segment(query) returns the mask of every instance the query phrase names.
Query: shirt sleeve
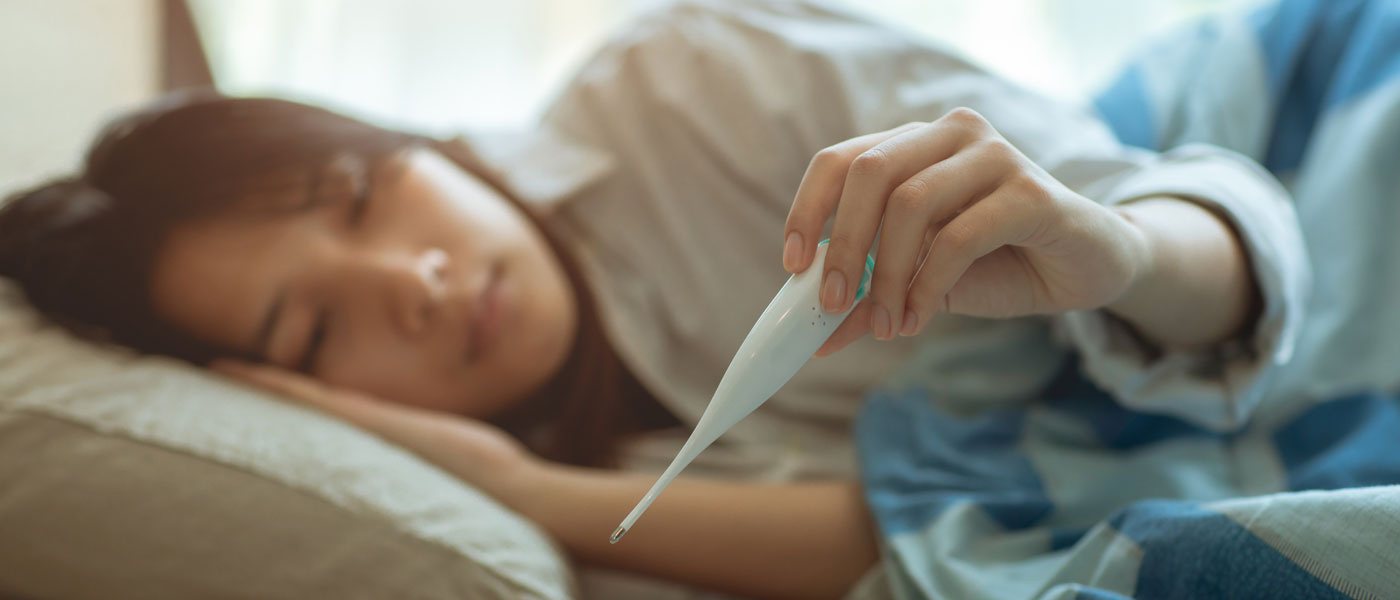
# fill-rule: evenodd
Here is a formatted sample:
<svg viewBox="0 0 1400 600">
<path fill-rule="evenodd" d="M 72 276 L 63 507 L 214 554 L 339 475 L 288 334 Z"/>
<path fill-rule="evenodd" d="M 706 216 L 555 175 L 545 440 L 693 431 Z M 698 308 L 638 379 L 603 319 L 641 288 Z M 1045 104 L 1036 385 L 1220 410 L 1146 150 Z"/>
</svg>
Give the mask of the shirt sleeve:
<svg viewBox="0 0 1400 600">
<path fill-rule="evenodd" d="M 1288 361 L 1301 330 L 1310 275 L 1304 243 L 1289 195 L 1268 172 L 1244 156 L 1212 146 L 1190 144 L 1161 155 L 1143 152 L 1105 163 L 1068 161 L 1058 166 L 1063 179 L 1078 180 L 1078 192 L 1110 206 L 1152 196 L 1173 196 L 1195 202 L 1223 217 L 1233 227 L 1246 253 L 1262 303 L 1258 319 L 1242 336 L 1201 352 L 1163 351 L 1141 340 L 1126 323 L 1103 310 L 1070 312 L 1055 317 L 1057 329 L 1080 353 L 1085 374 L 1131 409 L 1177 417 L 1220 432 L 1240 428 L 1265 399 L 1273 373 Z"/>
</svg>

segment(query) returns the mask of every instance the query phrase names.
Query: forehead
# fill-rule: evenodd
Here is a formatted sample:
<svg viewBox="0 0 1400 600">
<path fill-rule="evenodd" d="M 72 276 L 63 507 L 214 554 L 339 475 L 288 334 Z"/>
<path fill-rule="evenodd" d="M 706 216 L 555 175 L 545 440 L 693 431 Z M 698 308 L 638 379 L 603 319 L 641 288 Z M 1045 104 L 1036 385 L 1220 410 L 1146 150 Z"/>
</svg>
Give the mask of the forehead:
<svg viewBox="0 0 1400 600">
<path fill-rule="evenodd" d="M 180 223 L 169 232 L 153 264 L 151 284 L 152 304 L 158 314 L 172 325 L 206 342 L 240 353 L 253 352 L 253 337 L 290 265 L 286 258 L 299 256 L 309 237 L 307 220 L 297 213 L 274 217 L 235 214 Z"/>
</svg>

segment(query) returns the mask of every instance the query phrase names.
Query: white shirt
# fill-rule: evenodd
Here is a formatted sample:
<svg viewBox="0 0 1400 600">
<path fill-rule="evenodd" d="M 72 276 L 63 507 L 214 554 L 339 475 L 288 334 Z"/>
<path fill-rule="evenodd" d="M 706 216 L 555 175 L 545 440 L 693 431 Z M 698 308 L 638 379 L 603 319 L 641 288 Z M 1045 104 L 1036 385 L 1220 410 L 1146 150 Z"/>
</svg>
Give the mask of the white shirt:
<svg viewBox="0 0 1400 600">
<path fill-rule="evenodd" d="M 1247 248 L 1265 304 L 1251 339 L 1214 353 L 1160 355 L 1140 345 L 1121 323 L 1099 311 L 1004 321 L 937 315 L 921 337 L 882 342 L 867 338 L 831 357 L 813 360 L 776 395 L 722 438 L 687 473 L 720 472 L 729 477 L 777 479 L 854 475 L 850 428 L 867 390 L 878 385 L 922 384 L 956 407 L 1030 400 L 1072 351 L 1081 354 L 1086 373 L 1133 409 L 1176 415 L 1219 430 L 1237 427 L 1259 406 L 1273 369 L 1290 353 L 1308 275 L 1298 226 L 1285 193 L 1268 174 L 1243 157 L 1211 147 L 1188 147 L 1160 156 L 1122 147 L 1088 109 L 1044 98 L 994 77 L 937 45 L 815 1 L 715 1 L 683 2 L 644 17 L 593 55 L 556 99 L 537 130 L 523 135 L 468 140 L 519 196 L 541 212 L 574 251 L 599 302 L 602 322 L 621 358 L 658 400 L 689 426 L 697 421 L 734 353 L 761 311 L 788 276 L 781 266 L 783 222 L 809 160 L 826 145 L 913 121 L 932 121 L 959 105 L 976 109 L 1021 151 L 1075 191 L 1107 205 L 1158 194 L 1187 197 L 1212 207 L 1233 222 Z M 684 433 L 655 433 L 627 450 L 627 465 L 659 470 L 676 454 Z"/>
</svg>

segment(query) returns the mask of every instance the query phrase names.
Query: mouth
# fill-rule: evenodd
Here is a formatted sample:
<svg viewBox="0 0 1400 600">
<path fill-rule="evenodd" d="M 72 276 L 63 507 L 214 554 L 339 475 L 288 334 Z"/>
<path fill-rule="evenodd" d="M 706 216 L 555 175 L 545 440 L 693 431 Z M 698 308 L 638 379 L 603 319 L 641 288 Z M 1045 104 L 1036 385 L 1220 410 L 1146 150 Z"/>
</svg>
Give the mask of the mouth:
<svg viewBox="0 0 1400 600">
<path fill-rule="evenodd" d="M 466 359 L 470 364 L 476 362 L 493 348 L 500 332 L 505 306 L 502 290 L 505 279 L 505 270 L 502 261 L 497 261 L 492 265 L 488 280 L 476 303 L 469 325 Z"/>
</svg>

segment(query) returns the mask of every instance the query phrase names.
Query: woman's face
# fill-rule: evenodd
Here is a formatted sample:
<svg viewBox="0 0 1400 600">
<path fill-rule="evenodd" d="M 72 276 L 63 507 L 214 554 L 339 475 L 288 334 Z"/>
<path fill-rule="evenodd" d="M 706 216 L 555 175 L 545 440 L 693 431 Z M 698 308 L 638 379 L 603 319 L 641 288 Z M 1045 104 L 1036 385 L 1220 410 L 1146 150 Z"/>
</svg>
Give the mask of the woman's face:
<svg viewBox="0 0 1400 600">
<path fill-rule="evenodd" d="M 156 311 L 173 325 L 218 346 L 388 400 L 477 417 L 495 415 L 528 395 L 556 373 L 567 357 L 577 329 L 576 298 L 557 256 L 527 217 L 492 188 L 431 149 L 413 149 L 377 167 L 368 181 L 345 161 L 334 162 L 310 193 L 303 188 L 251 199 L 243 204 L 264 210 L 243 210 L 182 224 L 173 231 L 156 259 L 152 291 Z"/>
</svg>

